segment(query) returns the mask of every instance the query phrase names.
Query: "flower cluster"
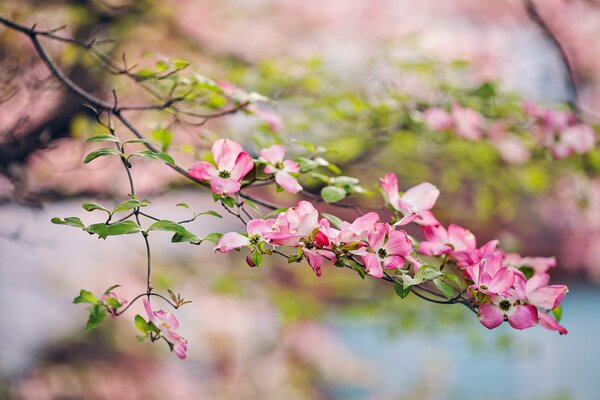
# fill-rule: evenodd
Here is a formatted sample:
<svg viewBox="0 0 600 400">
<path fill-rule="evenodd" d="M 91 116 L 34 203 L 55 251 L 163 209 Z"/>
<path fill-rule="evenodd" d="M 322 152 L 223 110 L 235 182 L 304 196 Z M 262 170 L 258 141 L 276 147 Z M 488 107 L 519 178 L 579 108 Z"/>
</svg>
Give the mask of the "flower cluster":
<svg viewBox="0 0 600 400">
<path fill-rule="evenodd" d="M 246 224 L 246 233 L 229 232 L 222 235 L 213 250 L 224 253 L 246 247 L 250 251 L 245 261 L 252 267 L 260 265 L 263 255 L 284 254 L 279 248 L 292 248 L 297 250 L 287 258 L 290 263 L 306 260 L 317 276 L 321 276 L 324 263 L 328 261 L 338 267 L 350 267 L 376 278 L 384 278 L 409 289 L 442 275 L 444 267 L 457 270 L 459 285 L 459 295 L 478 312 L 480 322 L 489 329 L 497 327 L 505 320 L 515 329 L 525 329 L 538 324 L 562 334 L 567 332 L 549 312 L 557 309 L 568 290 L 565 285 L 549 285 L 548 269 L 554 265 L 554 259 L 536 258 L 523 258 L 514 254 L 507 254 L 498 248 L 498 241 L 494 240 L 478 247 L 475 236 L 466 229 L 453 224 L 446 229 L 431 212 L 439 195 L 439 189 L 426 181 L 399 194 L 397 175 L 388 172 L 379 182 L 387 204 L 394 213 L 392 221 L 381 221 L 378 213 L 370 212 L 350 222 L 327 215 L 321 215 L 311 202 L 303 201 L 271 218 L 250 220 Z M 261 156 L 257 163 L 267 163 L 264 172 L 275 175 L 275 179 L 286 191 L 297 192 L 300 188 L 295 178 L 289 174 L 298 172 L 297 164 L 284 158 L 284 147 L 276 145 L 261 151 Z M 222 160 L 224 149 L 231 149 L 229 159 L 245 154 L 237 143 L 222 139 L 213 149 L 214 160 Z M 424 238 L 420 243 L 401 228 L 411 222 L 421 226 Z M 424 278 L 427 274 L 418 274 L 423 265 L 427 265 L 431 279 Z M 438 261 L 437 270 L 428 258 L 435 257 Z M 193 166 L 191 172 L 205 166 L 200 163 Z M 228 166 L 235 168 L 235 163 L 229 162 Z M 217 161 L 219 168 L 225 163 Z M 460 116 L 464 110 L 457 109 Z M 438 281 L 435 286 L 445 284 Z"/>
<path fill-rule="evenodd" d="M 438 132 L 449 131 L 460 137 L 472 140 L 479 140 L 486 136 L 491 145 L 497 148 L 501 156 L 506 162 L 514 164 L 522 164 L 530 158 L 530 150 L 523 139 L 513 133 L 502 123 L 497 122 L 486 124 L 485 119 L 477 110 L 462 107 L 455 103 L 450 111 L 437 107 L 428 108 L 422 114 L 423 121 L 430 130 Z M 544 108 L 532 102 L 524 102 L 523 111 L 529 119 L 526 129 L 532 133 L 531 137 L 535 145 L 549 149 L 553 157 L 557 159 L 565 158 L 574 154 L 584 154 L 592 150 L 597 143 L 595 131 L 588 125 L 578 122 L 573 112 Z M 521 126 L 515 130 L 522 130 Z"/>
</svg>

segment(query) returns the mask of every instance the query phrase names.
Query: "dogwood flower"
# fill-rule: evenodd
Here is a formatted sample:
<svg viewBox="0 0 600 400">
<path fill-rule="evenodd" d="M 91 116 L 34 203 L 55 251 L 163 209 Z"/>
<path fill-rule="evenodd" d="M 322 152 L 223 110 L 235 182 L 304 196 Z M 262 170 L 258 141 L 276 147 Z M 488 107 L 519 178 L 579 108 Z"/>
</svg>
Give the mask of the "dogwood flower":
<svg viewBox="0 0 600 400">
<path fill-rule="evenodd" d="M 438 189 L 430 183 L 424 182 L 409 189 L 401 196 L 399 195 L 397 177 L 394 173 L 389 173 L 380 179 L 380 184 L 388 202 L 395 210 L 402 212 L 406 216 L 397 224 L 404 225 L 413 221 L 421 225 L 437 225 L 440 224 L 429 210 L 434 206 L 440 193 Z"/>
<path fill-rule="evenodd" d="M 364 247 L 353 252 L 362 258 L 366 271 L 370 275 L 379 278 L 383 277 L 383 268 L 390 269 L 397 269 L 403 266 L 407 257 L 412 253 L 412 243 L 405 231 L 395 231 L 389 224 L 379 223 L 375 225 L 374 229 L 368 236 L 368 247 Z"/>
<path fill-rule="evenodd" d="M 559 159 L 568 157 L 573 154 L 583 154 L 593 149 L 596 143 L 596 137 L 592 128 L 584 124 L 578 124 L 567 127 L 558 134 L 558 139 L 551 147 L 551 151 L 554 157 Z"/>
<path fill-rule="evenodd" d="M 296 207 L 292 207 L 277 216 L 276 220 L 273 225 L 273 231 L 265 233 L 263 236 L 273 244 L 278 245 L 298 246 L 300 239 L 310 236 L 318 224 L 318 212 L 310 202 L 304 201 L 300 201 Z"/>
<path fill-rule="evenodd" d="M 260 160 L 266 162 L 267 164 L 263 171 L 268 174 L 275 174 L 275 181 L 286 191 L 292 193 L 296 193 L 303 188 L 292 174 L 297 174 L 300 170 L 299 164 L 290 160 L 284 160 L 285 150 L 283 146 L 279 145 L 273 145 L 268 148 L 260 150 Z"/>
<path fill-rule="evenodd" d="M 179 327 L 179 323 L 176 317 L 172 313 L 161 310 L 157 311 L 153 311 L 148 299 L 144 297 L 143 301 L 144 307 L 150 321 L 160 330 L 163 337 L 172 345 L 172 349 L 178 358 L 182 359 L 186 359 L 187 345 L 187 340 L 182 337 L 175 332 Z"/>
<path fill-rule="evenodd" d="M 225 253 L 235 249 L 239 249 L 240 247 L 257 245 L 263 241 L 268 243 L 268 239 L 263 238 L 263 233 L 272 232 L 272 229 L 275 219 L 261 220 L 263 219 L 255 219 L 247 222 L 247 236 L 234 232 L 226 233 L 220 237 L 215 246 L 214 251 Z"/>
<path fill-rule="evenodd" d="M 481 260 L 479 263 L 466 267 L 465 274 L 474 282 L 470 287 L 477 290 L 482 293 L 489 295 L 502 295 L 506 294 L 513 284 L 514 280 L 514 270 L 502 266 L 502 256 L 499 255 Z"/>
<path fill-rule="evenodd" d="M 487 303 L 479 305 L 478 316 L 479 321 L 488 329 L 493 329 L 501 325 L 505 318 L 513 328 L 521 330 L 535 326 L 538 321 L 538 309 L 532 305 L 526 304 L 520 304 L 520 299 L 510 296 L 493 295 L 489 297 L 491 304 Z"/>
<path fill-rule="evenodd" d="M 477 140 L 482 137 L 484 121 L 482 116 L 478 111 L 468 108 L 464 108 L 457 104 L 454 105 L 451 112 L 454 124 L 454 130 L 457 135 L 466 139 Z"/>
<path fill-rule="evenodd" d="M 440 108 L 433 108 L 429 108 L 423 112 L 423 117 L 424 121 L 428 128 L 434 131 L 442 131 L 447 130 L 452 128 L 454 123 L 451 114 Z"/>
<path fill-rule="evenodd" d="M 216 163 L 216 168 L 213 164 L 203 161 L 195 163 L 189 170 L 189 175 L 199 180 L 210 181 L 211 188 L 214 193 L 220 195 L 237 193 L 241 187 L 240 181 L 251 171 L 254 165 L 252 157 L 246 152 L 244 152 L 242 146 L 236 142 L 228 139 L 219 139 L 212 144 L 211 152 Z"/>
<path fill-rule="evenodd" d="M 471 232 L 455 224 L 450 224 L 447 231 L 442 225 L 424 226 L 422 230 L 427 240 L 419 243 L 419 252 L 424 255 L 433 256 L 438 256 L 451 253 L 455 251 L 471 251 L 476 249 L 476 238 Z"/>
</svg>

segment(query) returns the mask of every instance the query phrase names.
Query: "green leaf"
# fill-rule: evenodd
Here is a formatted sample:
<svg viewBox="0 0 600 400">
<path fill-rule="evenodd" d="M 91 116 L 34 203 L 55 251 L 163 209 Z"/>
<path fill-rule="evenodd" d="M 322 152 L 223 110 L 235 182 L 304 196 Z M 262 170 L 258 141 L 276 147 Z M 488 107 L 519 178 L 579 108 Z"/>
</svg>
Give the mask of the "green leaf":
<svg viewBox="0 0 600 400">
<path fill-rule="evenodd" d="M 102 324 L 102 322 L 106 319 L 107 313 L 105 307 L 100 303 L 96 303 L 91 309 L 89 317 L 84 330 L 88 331 L 93 329 Z"/>
<path fill-rule="evenodd" d="M 186 242 L 194 244 L 199 244 L 203 241 L 198 236 L 188 231 L 184 231 L 186 232 L 176 232 L 173 236 L 171 240 L 172 243 L 177 243 Z"/>
<path fill-rule="evenodd" d="M 326 213 L 321 213 L 321 215 L 331 222 L 334 227 L 338 229 L 340 229 L 342 224 L 342 220 L 336 216 Z"/>
<path fill-rule="evenodd" d="M 90 138 L 85 141 L 89 142 L 114 142 L 119 143 L 120 141 L 116 136 L 104 134 L 105 135 L 97 135 Z"/>
<path fill-rule="evenodd" d="M 91 292 L 83 289 L 81 289 L 80 294 L 76 297 L 73 299 L 73 303 L 76 304 L 87 303 L 91 304 L 95 304 L 99 301 L 98 300 Z"/>
<path fill-rule="evenodd" d="M 186 203 L 182 203 L 184 202 L 176 204 L 176 206 L 181 207 L 182 207 L 186 208 L 190 210 L 194 213 L 195 216 L 195 212 L 193 208 Z"/>
<path fill-rule="evenodd" d="M 122 153 L 115 149 L 104 148 L 92 152 L 87 155 L 84 160 L 85 165 L 86 164 L 90 162 L 99 157 L 113 155 L 122 155 Z"/>
<path fill-rule="evenodd" d="M 403 298 L 407 297 L 410 293 L 411 290 L 410 287 L 406 287 L 399 283 L 396 283 L 394 286 L 395 291 L 397 295 L 401 298 Z"/>
<path fill-rule="evenodd" d="M 261 265 L 262 261 L 262 254 L 258 251 L 252 251 L 251 256 L 252 263 L 253 263 L 255 267 L 259 267 Z"/>
<path fill-rule="evenodd" d="M 54 224 L 63 225 L 74 226 L 72 227 L 82 228 L 85 226 L 78 217 L 67 217 L 62 220 L 57 217 L 55 217 L 50 220 Z"/>
<path fill-rule="evenodd" d="M 173 135 L 172 131 L 165 128 L 159 127 L 154 129 L 151 135 L 154 139 L 161 143 L 162 151 L 164 152 L 168 150 L 172 141 Z"/>
<path fill-rule="evenodd" d="M 159 220 L 151 225 L 147 230 L 148 232 L 154 230 L 166 231 L 170 231 L 180 233 L 182 234 L 188 231 L 181 225 L 169 220 Z"/>
<path fill-rule="evenodd" d="M 82 208 L 87 211 L 90 212 L 96 210 L 100 210 L 110 213 L 108 210 L 99 204 L 94 202 L 85 202 L 83 203 L 82 204 Z"/>
<path fill-rule="evenodd" d="M 444 294 L 444 296 L 449 300 L 455 297 L 456 293 L 456 292 L 453 286 L 448 283 L 443 281 L 443 280 L 437 278 L 433 280 L 434 285 Z"/>
<path fill-rule="evenodd" d="M 558 323 L 560 321 L 562 317 L 562 309 L 561 305 L 559 305 L 550 311 L 552 312 Z"/>
<path fill-rule="evenodd" d="M 206 241 L 208 241 L 214 244 L 219 240 L 222 235 L 221 233 L 216 232 L 208 235 L 201 240 Z"/>
<path fill-rule="evenodd" d="M 341 200 L 345 198 L 347 193 L 344 189 L 338 187 L 332 186 L 325 186 L 321 191 L 321 195 L 324 200 L 328 203 L 333 203 Z"/>
<path fill-rule="evenodd" d="M 91 234 L 97 234 L 100 238 L 104 239 L 108 236 L 113 236 L 120 235 L 137 233 L 142 231 L 141 227 L 132 221 L 123 221 L 108 225 L 103 223 L 93 224 L 82 229 Z"/>
<path fill-rule="evenodd" d="M 315 161 L 311 159 L 304 157 L 300 157 L 296 159 L 296 161 L 300 167 L 300 171 L 303 172 L 308 172 L 313 170 L 319 167 L 319 164 Z"/>
<path fill-rule="evenodd" d="M 266 215 L 264 217 L 265 220 L 272 218 L 278 215 L 279 214 L 284 212 L 288 210 L 288 208 L 279 208 L 270 212 Z"/>
<path fill-rule="evenodd" d="M 248 199 L 244 200 L 245 205 L 248 205 L 258 216 L 262 216 L 262 213 L 256 203 L 250 200 L 246 200 Z"/>
<path fill-rule="evenodd" d="M 134 143 L 142 143 L 151 145 L 155 145 L 158 144 L 154 141 L 148 139 L 142 138 L 134 138 L 136 139 L 131 139 L 124 142 L 123 141 L 123 145 Z"/>
<path fill-rule="evenodd" d="M 160 161 L 164 162 L 170 165 L 175 166 L 175 162 L 173 158 L 169 155 L 165 153 L 161 152 L 155 152 L 148 150 L 142 150 L 144 151 L 139 151 L 129 154 L 128 158 L 136 156 Z"/>
<path fill-rule="evenodd" d="M 222 218 L 224 217 L 220 214 L 214 211 L 210 210 L 196 214 L 196 218 L 197 216 L 206 215 L 210 215 L 218 218 Z"/>
<path fill-rule="evenodd" d="M 525 266 L 523 266 L 518 269 L 525 275 L 526 279 L 528 279 L 532 277 L 534 273 L 534 269 L 531 267 Z"/>
<path fill-rule="evenodd" d="M 146 335 L 151 331 L 150 327 L 146 321 L 140 314 L 136 315 L 134 319 L 135 325 L 138 330 L 139 331 L 145 335 Z"/>
<path fill-rule="evenodd" d="M 148 206 L 151 203 L 147 200 L 138 200 L 137 198 L 133 198 L 128 200 L 127 200 L 120 203 L 112 210 L 112 214 L 140 207 Z"/>
<path fill-rule="evenodd" d="M 220 197 L 221 202 L 228 207 L 231 208 L 235 206 L 235 198 L 231 197 L 231 196 L 224 195 Z"/>
<path fill-rule="evenodd" d="M 122 306 L 120 302 L 114 298 L 113 297 L 110 297 L 106 298 L 106 303 L 110 306 L 116 308 L 118 308 Z"/>
<path fill-rule="evenodd" d="M 83 230 L 91 234 L 97 234 L 100 238 L 105 239 L 107 238 L 108 234 L 108 227 L 106 224 L 102 223 L 97 223 L 83 228 Z"/>
<path fill-rule="evenodd" d="M 434 279 L 442 275 L 442 272 L 438 269 L 430 265 L 422 265 L 419 269 L 415 275 L 414 279 L 418 281 L 422 282 Z"/>
<path fill-rule="evenodd" d="M 111 291 L 116 288 L 117 288 L 122 286 L 120 284 L 116 284 L 111 286 L 105 290 L 105 294 L 107 294 Z"/>
<path fill-rule="evenodd" d="M 311 143 L 303 141 L 296 140 L 292 140 L 293 143 L 300 145 L 306 148 L 311 152 L 313 153 L 316 152 L 316 147 Z"/>
<path fill-rule="evenodd" d="M 453 274 L 449 273 L 445 273 L 443 276 L 445 279 L 454 283 L 457 288 L 462 288 L 463 286 L 463 284 L 460 278 L 457 276 Z"/>
</svg>

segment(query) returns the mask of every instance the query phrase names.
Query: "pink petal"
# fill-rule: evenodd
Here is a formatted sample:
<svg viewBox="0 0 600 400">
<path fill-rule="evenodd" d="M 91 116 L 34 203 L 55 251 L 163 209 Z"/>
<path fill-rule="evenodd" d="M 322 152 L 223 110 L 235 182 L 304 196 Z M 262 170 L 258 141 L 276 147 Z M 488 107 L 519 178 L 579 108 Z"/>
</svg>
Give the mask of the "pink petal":
<svg viewBox="0 0 600 400">
<path fill-rule="evenodd" d="M 536 325 L 538 321 L 538 311 L 534 306 L 530 305 L 518 305 L 513 307 L 511 311 L 508 315 L 508 321 L 511 326 L 516 329 L 520 330 L 532 327 Z"/>
<path fill-rule="evenodd" d="M 397 176 L 393 173 L 388 173 L 382 178 L 380 178 L 380 184 L 385 194 L 388 201 L 393 208 L 398 209 L 398 204 L 399 196 L 398 189 Z"/>
<path fill-rule="evenodd" d="M 227 179 L 216 177 L 211 180 L 210 185 L 211 185 L 211 189 L 214 193 L 219 195 L 228 194 L 233 194 L 238 192 L 242 186 L 237 180 L 229 178 Z"/>
<path fill-rule="evenodd" d="M 454 120 L 455 131 L 458 136 L 473 140 L 477 140 L 481 138 L 483 125 L 483 118 L 480 113 L 475 110 L 468 108 L 463 108 L 456 104 L 455 104 L 452 111 L 452 116 Z"/>
<path fill-rule="evenodd" d="M 262 235 L 266 239 L 272 244 L 277 245 L 294 246 L 298 246 L 300 240 L 304 235 L 292 234 L 284 232 L 267 232 Z"/>
<path fill-rule="evenodd" d="M 555 318 L 550 315 L 543 312 L 538 312 L 538 319 L 539 325 L 546 329 L 558 331 L 561 336 L 568 333 L 567 329 L 566 329 L 557 322 Z"/>
<path fill-rule="evenodd" d="M 428 182 L 424 182 L 407 190 L 401 198 L 401 206 L 404 205 L 403 209 L 407 207 L 406 211 L 411 212 L 412 210 L 421 211 L 426 211 L 431 209 L 434 205 L 440 193 L 437 187 Z"/>
<path fill-rule="evenodd" d="M 388 256 L 384 261 L 384 267 L 387 269 L 397 269 L 401 268 L 404 264 L 405 263 L 405 259 L 403 256 L 393 255 L 392 256 Z"/>
<path fill-rule="evenodd" d="M 527 300 L 532 304 L 539 307 L 549 310 L 556 308 L 561 302 L 568 291 L 567 286 L 563 285 L 551 285 L 537 289 L 531 293 L 528 292 L 527 296 Z"/>
<path fill-rule="evenodd" d="M 422 211 L 420 212 L 419 212 L 414 220 L 415 223 L 422 226 L 433 226 L 440 225 L 440 223 L 430 211 Z"/>
<path fill-rule="evenodd" d="M 428 108 L 423 114 L 423 118 L 425 123 L 431 130 L 436 131 L 441 131 L 449 129 L 453 126 L 453 121 L 452 117 L 449 113 L 442 109 L 438 108 Z"/>
<path fill-rule="evenodd" d="M 239 181 L 244 177 L 252 170 L 254 166 L 254 162 L 252 158 L 249 154 L 245 152 L 240 152 L 235 161 L 234 167 L 230 170 L 232 179 Z"/>
<path fill-rule="evenodd" d="M 533 292 L 538 289 L 548 285 L 550 279 L 550 275 L 546 273 L 542 273 L 544 274 L 535 274 L 527 281 L 526 286 L 526 291 L 529 293 Z"/>
<path fill-rule="evenodd" d="M 210 180 L 218 175 L 217 169 L 211 164 L 207 162 L 201 161 L 203 162 L 198 162 L 193 165 L 188 171 L 189 175 L 197 179 L 202 180 Z"/>
<path fill-rule="evenodd" d="M 283 165 L 284 163 L 284 171 L 291 173 L 299 173 L 300 171 L 300 165 L 297 163 L 293 161 L 289 160 L 284 160 Z"/>
<path fill-rule="evenodd" d="M 465 250 L 471 250 L 476 248 L 476 238 L 471 232 L 466 229 L 454 224 L 450 224 L 448 230 L 448 236 L 450 244 L 452 244 L 453 248 L 458 251 Z"/>
<path fill-rule="evenodd" d="M 514 273 L 511 269 L 507 268 L 501 268 L 493 277 L 491 281 L 488 285 L 488 290 L 482 292 L 490 294 L 503 294 L 507 292 L 512 286 L 514 281 Z"/>
<path fill-rule="evenodd" d="M 352 224 L 351 224 L 344 229 L 346 236 L 348 236 L 347 241 L 358 240 L 352 237 L 362 236 L 373 230 L 375 225 L 379 219 L 379 215 L 374 212 L 370 212 L 366 214 L 355 219 Z"/>
<path fill-rule="evenodd" d="M 234 167 L 236 160 L 238 156 L 243 150 L 242 146 L 236 142 L 228 139 L 219 139 L 213 143 L 211 150 L 214 159 L 218 166 L 218 169 L 221 170 L 231 171 Z"/>
<path fill-rule="evenodd" d="M 376 223 L 373 230 L 368 236 L 368 242 L 371 248 L 376 251 L 383 247 L 384 242 L 386 234 L 389 232 L 390 228 L 388 224 L 380 223 Z"/>
<path fill-rule="evenodd" d="M 408 237 L 405 231 L 393 231 L 388 234 L 388 240 L 384 246 L 390 255 L 398 255 L 405 256 L 409 255 L 412 251 L 412 242 Z"/>
<path fill-rule="evenodd" d="M 482 325 L 489 329 L 493 329 L 501 325 L 504 319 L 504 316 L 496 306 L 491 304 L 481 304 L 479 307 L 478 318 Z"/>
<path fill-rule="evenodd" d="M 323 259 L 317 252 L 313 250 L 303 249 L 303 252 L 307 259 L 308 263 L 314 271 L 317 276 L 320 277 L 322 273 L 321 268 L 321 267 L 323 263 Z"/>
<path fill-rule="evenodd" d="M 150 321 L 153 322 L 155 321 L 155 316 L 152 310 L 151 305 L 148 298 L 146 296 L 143 300 L 143 304 L 146 312 L 148 316 Z"/>
<path fill-rule="evenodd" d="M 362 258 L 367 274 L 380 279 L 383 275 L 383 271 L 380 260 L 376 254 L 372 253 L 369 253 L 361 257 Z"/>
<path fill-rule="evenodd" d="M 235 232 L 224 233 L 217 242 L 213 250 L 218 251 L 222 253 L 228 252 L 232 250 L 237 249 L 244 246 L 247 246 L 251 243 L 247 237 Z"/>
<path fill-rule="evenodd" d="M 272 231 L 275 220 L 273 219 L 264 220 L 260 219 L 255 219 L 248 222 L 247 226 L 247 230 L 248 234 L 252 235 L 257 234 L 261 234 Z"/>
<path fill-rule="evenodd" d="M 284 171 L 277 171 L 275 177 L 275 181 L 286 191 L 290 193 L 296 193 L 302 190 L 302 186 L 298 182 L 296 178 Z"/>
<path fill-rule="evenodd" d="M 260 150 L 260 157 L 265 161 L 267 161 L 273 164 L 283 160 L 285 153 L 285 149 L 283 145 L 274 144 L 268 148 Z"/>
</svg>

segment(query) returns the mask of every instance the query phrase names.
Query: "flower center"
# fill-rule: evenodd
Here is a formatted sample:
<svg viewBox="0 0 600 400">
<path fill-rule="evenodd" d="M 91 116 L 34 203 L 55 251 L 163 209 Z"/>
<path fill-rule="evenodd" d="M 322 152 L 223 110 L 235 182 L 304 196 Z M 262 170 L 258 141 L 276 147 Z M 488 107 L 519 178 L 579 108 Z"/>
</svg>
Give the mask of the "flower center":
<svg viewBox="0 0 600 400">
<path fill-rule="evenodd" d="M 387 251 L 383 248 L 380 248 L 377 253 L 380 259 L 385 259 L 388 255 Z"/>
<path fill-rule="evenodd" d="M 218 177 L 222 178 L 226 179 L 231 177 L 231 173 L 232 172 L 223 170 L 224 171 L 219 171 Z"/>
<path fill-rule="evenodd" d="M 254 245 L 258 244 L 260 242 L 261 238 L 261 236 L 257 234 L 256 234 L 249 236 L 249 242 Z"/>
<path fill-rule="evenodd" d="M 480 285 L 480 289 L 483 290 L 488 290 L 488 287 L 485 285 Z"/>
<path fill-rule="evenodd" d="M 315 246 L 314 247 L 313 243 L 309 242 L 305 242 L 304 247 L 308 249 L 313 249 Z"/>
<path fill-rule="evenodd" d="M 511 307 L 511 304 L 509 300 L 501 300 L 499 304 L 500 309 L 504 311 L 508 311 Z"/>
<path fill-rule="evenodd" d="M 278 169 L 282 169 L 284 168 L 284 164 L 283 161 L 277 161 L 274 165 L 274 167 Z"/>
<path fill-rule="evenodd" d="M 170 329 L 170 325 L 166 322 L 162 322 L 162 324 L 165 328 Z"/>
</svg>

